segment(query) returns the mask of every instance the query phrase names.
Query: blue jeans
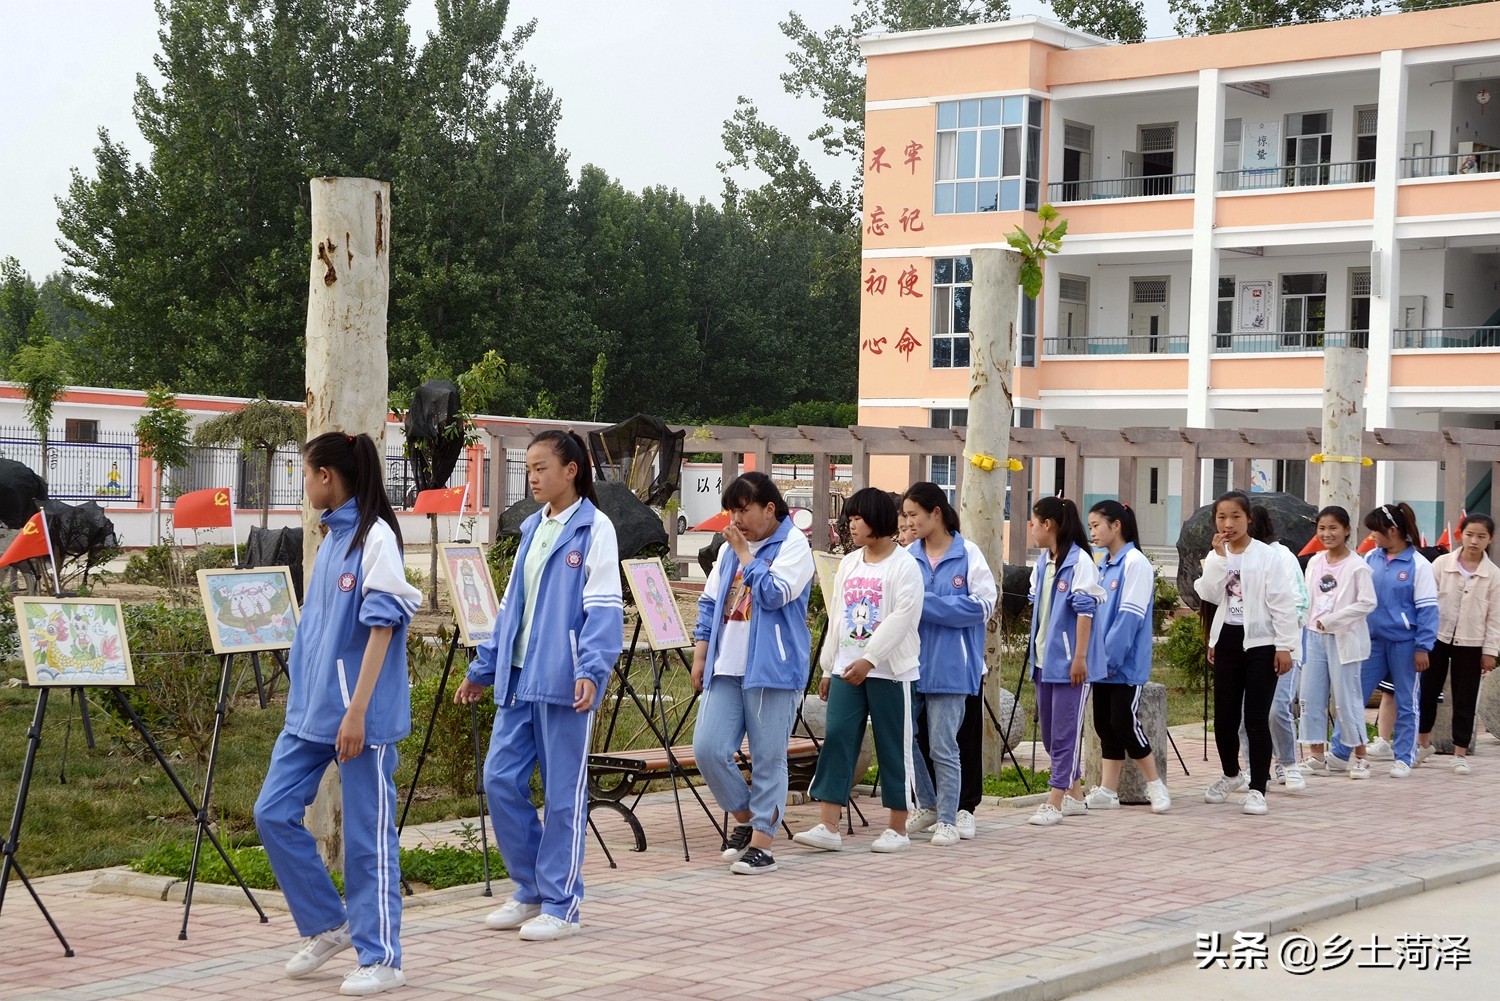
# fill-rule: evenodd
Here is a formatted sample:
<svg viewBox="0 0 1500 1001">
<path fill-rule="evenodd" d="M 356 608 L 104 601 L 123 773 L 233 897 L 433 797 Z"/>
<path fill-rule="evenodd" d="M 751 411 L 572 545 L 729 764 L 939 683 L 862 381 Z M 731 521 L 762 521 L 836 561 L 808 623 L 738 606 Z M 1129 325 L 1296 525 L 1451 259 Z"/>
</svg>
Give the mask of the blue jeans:
<svg viewBox="0 0 1500 1001">
<path fill-rule="evenodd" d="M 1394 759 L 1411 765 L 1415 759 L 1415 745 L 1417 726 L 1418 677 L 1414 664 L 1415 646 L 1413 641 L 1395 642 L 1371 637 L 1371 657 L 1363 663 L 1360 673 L 1361 693 L 1360 706 L 1366 705 L 1380 680 L 1390 680 L 1394 688 L 1397 708 L 1393 738 Z M 1347 761 L 1352 749 L 1344 743 L 1342 727 L 1335 729 L 1332 754 Z M 1359 735 L 1364 734 L 1362 720 Z"/>
<path fill-rule="evenodd" d="M 742 676 L 713 675 L 698 704 L 693 746 L 698 768 L 720 807 L 731 814 L 750 811 L 752 829 L 774 839 L 784 811 L 788 792 L 787 746 L 803 692 L 799 690 L 760 688 L 744 689 Z M 735 757 L 747 737 L 753 766 L 748 786 Z"/>
<path fill-rule="evenodd" d="M 961 771 L 957 732 L 964 718 L 966 696 L 961 694 L 927 694 L 912 691 L 913 723 L 917 722 L 925 708 L 929 750 L 936 775 L 936 790 L 917 742 L 913 742 L 913 774 L 918 806 L 927 809 L 935 809 L 941 823 L 955 824 L 961 784 Z"/>
<path fill-rule="evenodd" d="M 1296 748 L 1296 732 L 1291 711 L 1292 701 L 1297 697 L 1300 668 L 1294 661 L 1292 669 L 1278 677 L 1268 722 L 1271 736 L 1274 761 L 1289 767 L 1297 763 Z M 1240 746 L 1248 761 L 1248 737 L 1242 720 L 1240 728 Z"/>
<path fill-rule="evenodd" d="M 1360 744 L 1364 744 L 1364 703 L 1360 701 L 1360 662 L 1340 663 L 1338 659 L 1337 640 L 1334 635 L 1308 630 L 1304 635 L 1305 662 L 1302 671 L 1299 700 L 1301 706 L 1300 735 L 1299 742 L 1303 744 L 1328 744 L 1328 705 L 1331 694 L 1338 723 L 1338 733 L 1353 737 Z"/>
</svg>

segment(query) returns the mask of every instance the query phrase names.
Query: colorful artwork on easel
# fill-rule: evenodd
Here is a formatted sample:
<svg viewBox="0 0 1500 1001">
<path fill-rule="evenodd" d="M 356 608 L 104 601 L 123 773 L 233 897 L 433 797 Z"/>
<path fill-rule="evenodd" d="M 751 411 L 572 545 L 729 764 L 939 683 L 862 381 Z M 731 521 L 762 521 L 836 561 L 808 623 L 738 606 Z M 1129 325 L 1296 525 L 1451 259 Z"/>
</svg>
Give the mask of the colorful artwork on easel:
<svg viewBox="0 0 1500 1001">
<path fill-rule="evenodd" d="M 483 547 L 472 544 L 447 543 L 439 545 L 441 567 L 444 571 L 451 605 L 462 645 L 475 649 L 488 641 L 493 632 L 499 604 Z"/>
<path fill-rule="evenodd" d="M 656 650 L 676 649 L 692 646 L 693 641 L 684 624 L 678 609 L 661 558 L 622 561 L 637 611 L 651 647 Z"/>
<path fill-rule="evenodd" d="M 246 570 L 198 570 L 199 586 L 214 652 L 221 655 L 237 653 L 289 649 L 297 630 L 298 614 L 290 571 L 287 567 L 266 567 Z"/>
<path fill-rule="evenodd" d="M 17 597 L 15 601 L 18 630 L 29 684 L 35 686 L 81 687 L 135 685 L 125 633 L 122 608 L 118 600 L 105 599 Z"/>
</svg>

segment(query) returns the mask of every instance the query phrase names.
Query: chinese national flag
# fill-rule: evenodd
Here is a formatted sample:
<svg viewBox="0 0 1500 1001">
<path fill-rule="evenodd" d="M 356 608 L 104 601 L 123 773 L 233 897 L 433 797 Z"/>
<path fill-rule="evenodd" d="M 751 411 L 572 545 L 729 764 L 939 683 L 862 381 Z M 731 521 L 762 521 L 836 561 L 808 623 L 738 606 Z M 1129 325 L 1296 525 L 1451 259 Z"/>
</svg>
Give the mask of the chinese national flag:
<svg viewBox="0 0 1500 1001">
<path fill-rule="evenodd" d="M 178 497 L 173 508 L 173 526 L 177 529 L 232 527 L 232 509 L 229 489 L 225 488 L 212 488 L 189 492 Z"/>
<path fill-rule="evenodd" d="M 461 513 L 466 496 L 467 486 L 454 487 L 419 491 L 413 510 L 416 514 L 440 515 Z"/>
<path fill-rule="evenodd" d="M 27 559 L 49 556 L 50 546 L 42 515 L 39 511 L 31 517 L 0 558 L 0 566 L 8 565 Z"/>
</svg>

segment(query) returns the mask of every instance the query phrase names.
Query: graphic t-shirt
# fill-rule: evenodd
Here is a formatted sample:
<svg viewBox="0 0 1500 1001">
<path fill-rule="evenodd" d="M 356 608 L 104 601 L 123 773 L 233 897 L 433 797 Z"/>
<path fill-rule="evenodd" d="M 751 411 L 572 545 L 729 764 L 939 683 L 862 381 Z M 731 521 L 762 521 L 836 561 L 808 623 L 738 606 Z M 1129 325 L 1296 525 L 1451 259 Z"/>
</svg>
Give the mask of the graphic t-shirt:
<svg viewBox="0 0 1500 1001">
<path fill-rule="evenodd" d="M 1333 611 L 1340 595 L 1347 586 L 1349 577 L 1349 570 L 1353 557 L 1351 556 L 1335 563 L 1324 560 L 1314 582 L 1315 592 L 1311 595 L 1312 609 L 1310 619 L 1314 624 L 1323 616 Z"/>
<path fill-rule="evenodd" d="M 1241 577 L 1242 555 L 1230 551 L 1227 556 L 1226 601 L 1226 623 L 1243 627 L 1244 621 L 1244 602 L 1243 585 Z"/>
<path fill-rule="evenodd" d="M 721 609 L 724 621 L 720 633 L 720 640 L 713 672 L 718 675 L 741 677 L 745 675 L 753 607 L 750 594 L 743 580 L 743 567 L 736 572 Z M 747 542 L 753 556 L 758 553 L 769 539 Z"/>
<path fill-rule="evenodd" d="M 875 564 L 861 560 L 844 580 L 840 603 L 841 611 L 837 623 L 839 642 L 834 674 L 841 675 L 844 669 L 863 657 L 865 648 L 875 630 L 885 619 L 891 598 L 889 577 L 892 569 L 897 563 L 898 552 Z"/>
</svg>

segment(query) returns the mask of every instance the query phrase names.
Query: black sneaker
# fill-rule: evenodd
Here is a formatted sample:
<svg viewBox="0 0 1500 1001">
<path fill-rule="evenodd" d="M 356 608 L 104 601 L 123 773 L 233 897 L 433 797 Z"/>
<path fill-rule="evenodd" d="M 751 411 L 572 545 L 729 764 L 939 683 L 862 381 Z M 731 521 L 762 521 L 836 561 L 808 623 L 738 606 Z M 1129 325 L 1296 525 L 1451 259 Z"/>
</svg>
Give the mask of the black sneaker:
<svg viewBox="0 0 1500 1001">
<path fill-rule="evenodd" d="M 758 847 L 748 847 L 742 857 L 731 866 L 731 872 L 738 874 L 758 874 L 771 872 L 776 870 L 777 864 L 771 853 Z"/>
<path fill-rule="evenodd" d="M 734 862 L 740 859 L 749 845 L 753 832 L 752 825 L 742 824 L 734 827 L 732 831 L 726 840 L 726 847 L 720 856 L 726 861 Z"/>
</svg>

